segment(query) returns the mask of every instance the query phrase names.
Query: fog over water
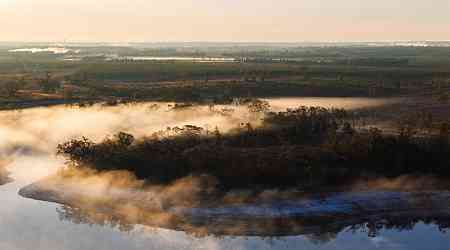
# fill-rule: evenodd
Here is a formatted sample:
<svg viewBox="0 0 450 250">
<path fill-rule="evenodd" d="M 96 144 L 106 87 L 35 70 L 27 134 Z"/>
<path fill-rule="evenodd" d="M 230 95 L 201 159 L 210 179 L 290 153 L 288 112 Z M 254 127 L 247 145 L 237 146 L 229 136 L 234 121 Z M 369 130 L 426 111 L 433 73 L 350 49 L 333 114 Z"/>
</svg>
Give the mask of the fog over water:
<svg viewBox="0 0 450 250">
<path fill-rule="evenodd" d="M 383 230 L 379 236 L 371 238 L 364 232 L 343 231 L 335 234 L 316 236 L 294 236 L 274 238 L 225 236 L 219 237 L 210 236 L 196 237 L 187 233 L 138 225 L 131 230 L 120 230 L 120 226 L 109 223 L 100 226 L 101 219 L 85 218 L 75 210 L 68 210 L 60 205 L 23 198 L 17 194 L 19 189 L 51 174 L 64 165 L 64 160 L 55 156 L 56 145 L 69 139 L 84 136 L 97 141 L 120 131 L 128 132 L 138 137 L 147 136 L 156 131 L 170 127 L 189 125 L 201 126 L 212 130 L 217 126 L 221 132 L 226 132 L 249 120 L 257 126 L 259 121 L 248 112 L 246 107 L 225 107 L 236 109 L 233 113 L 225 115 L 219 112 L 223 107 L 216 107 L 212 110 L 206 106 L 173 110 L 168 103 L 159 103 L 157 108 L 152 102 L 142 104 L 105 107 L 100 105 L 84 108 L 77 108 L 60 106 L 47 108 L 36 108 L 17 111 L 0 111 L 0 164 L 9 171 L 13 181 L 0 187 L 0 199 L 3 203 L 0 207 L 0 249 L 16 250 L 29 249 L 43 250 L 80 249 L 214 249 L 375 249 L 448 249 L 450 245 L 448 235 L 441 233 L 436 226 L 418 223 L 412 231 Z M 270 100 L 272 108 L 277 111 L 302 105 L 317 105 L 349 108 L 374 107 L 395 101 L 374 99 L 304 98 Z M 420 239 L 424 237 L 429 239 L 426 243 Z"/>
<path fill-rule="evenodd" d="M 221 131 L 227 131 L 245 119 L 245 111 L 239 112 L 240 108 L 230 116 L 224 116 L 210 111 L 208 107 L 190 108 L 175 111 L 171 111 L 168 103 L 161 103 L 157 109 L 150 104 L 139 104 L 131 106 L 104 107 L 99 105 L 87 108 L 76 108 L 61 106 L 49 108 L 37 108 L 15 111 L 7 111 L 0 113 L 1 122 L 0 127 L 0 154 L 5 156 L 9 160 L 8 168 L 12 171 L 16 178 L 23 178 L 29 180 L 35 179 L 35 175 L 41 177 L 52 172 L 64 162 L 54 157 L 56 145 L 70 139 L 85 136 L 95 141 L 99 141 L 120 131 L 130 133 L 137 137 L 148 136 L 157 131 L 176 126 L 193 125 L 214 129 L 217 125 Z"/>
<path fill-rule="evenodd" d="M 57 145 L 70 139 L 84 136 L 95 141 L 99 141 L 120 131 L 132 134 L 137 138 L 150 135 L 158 130 L 164 130 L 168 127 L 182 127 L 186 125 L 193 125 L 206 128 L 212 131 L 217 126 L 221 132 L 226 132 L 234 128 L 239 127 L 241 123 L 250 122 L 257 127 L 260 118 L 249 113 L 246 106 L 216 106 L 212 109 L 206 106 L 181 108 L 174 110 L 171 103 L 147 103 L 143 104 L 126 105 L 107 107 L 100 105 L 84 108 L 78 108 L 62 106 L 26 109 L 27 110 L 6 111 L 0 112 L 0 153 L 8 162 L 8 167 L 16 176 L 23 173 L 20 178 L 32 179 L 32 173 L 41 176 L 54 170 L 63 161 L 54 157 L 55 150 Z M 300 106 L 319 106 L 351 109 L 367 107 L 375 107 L 400 101 L 399 99 L 334 98 L 286 98 L 282 99 L 268 99 L 273 111 L 282 111 Z M 228 112 L 225 116 L 221 110 L 230 108 L 234 112 Z"/>
</svg>

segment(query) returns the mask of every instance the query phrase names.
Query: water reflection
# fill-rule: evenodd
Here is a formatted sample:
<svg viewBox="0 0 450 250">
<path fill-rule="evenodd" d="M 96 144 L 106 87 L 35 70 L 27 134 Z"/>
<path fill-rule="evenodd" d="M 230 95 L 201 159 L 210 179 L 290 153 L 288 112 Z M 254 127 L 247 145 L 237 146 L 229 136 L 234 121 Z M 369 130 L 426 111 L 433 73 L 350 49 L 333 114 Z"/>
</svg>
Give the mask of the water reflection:
<svg viewBox="0 0 450 250">
<path fill-rule="evenodd" d="M 134 225 L 126 221 L 111 214 L 107 213 L 93 213 L 88 210 L 84 210 L 65 205 L 62 205 L 56 209 L 57 215 L 58 213 L 58 218 L 62 221 L 67 221 L 76 224 L 99 225 L 101 226 L 119 229 L 122 232 L 129 232 L 134 229 Z"/>
<path fill-rule="evenodd" d="M 199 221 L 186 219 L 177 221 L 185 224 L 167 224 L 168 229 L 176 230 L 180 230 L 194 237 L 202 238 L 210 236 L 217 237 L 233 236 L 240 237 L 249 237 L 254 236 L 266 238 L 277 238 L 291 236 L 304 236 L 312 242 L 316 244 L 323 244 L 335 240 L 339 234 L 345 232 L 355 234 L 364 234 L 371 238 L 379 237 L 383 232 L 388 231 L 402 232 L 414 231 L 417 225 L 421 224 L 431 226 L 435 226 L 440 233 L 446 234 L 450 226 L 450 214 L 445 212 L 439 213 L 427 211 L 411 211 L 409 212 L 399 212 L 382 215 L 371 216 L 356 218 L 340 218 L 336 217 L 314 218 L 253 218 L 249 219 L 241 218 L 220 218 Z M 77 208 L 65 205 L 62 205 L 56 209 L 58 216 L 61 221 L 67 221 L 76 224 L 98 225 L 117 229 L 123 232 L 131 232 L 136 229 L 137 225 L 125 218 L 111 213 L 96 211 L 89 209 Z M 157 228 L 158 224 L 151 221 L 141 221 L 145 226 Z"/>
<path fill-rule="evenodd" d="M 118 250 L 181 249 L 185 250 L 194 249 L 216 250 L 229 249 L 332 249 L 352 249 L 356 250 L 365 249 L 406 249 L 441 250 L 450 248 L 450 238 L 445 232 L 448 228 L 448 217 L 444 216 L 429 217 L 425 216 L 410 217 L 405 219 L 398 219 L 400 223 L 392 217 L 385 220 L 381 219 L 372 219 L 372 226 L 365 225 L 369 220 L 363 220 L 359 222 L 353 222 L 354 227 L 334 226 L 330 223 L 322 225 L 316 233 L 294 234 L 290 236 L 246 236 L 211 234 L 199 234 L 147 226 L 137 223 L 131 223 L 119 217 L 113 217 L 100 210 L 88 213 L 82 209 L 24 198 L 17 195 L 17 191 L 28 182 L 17 182 L 0 186 L 0 198 L 2 202 L 0 209 L 0 249 L 18 250 Z M 368 237 L 370 227 L 375 228 L 377 233 L 375 237 Z"/>
</svg>

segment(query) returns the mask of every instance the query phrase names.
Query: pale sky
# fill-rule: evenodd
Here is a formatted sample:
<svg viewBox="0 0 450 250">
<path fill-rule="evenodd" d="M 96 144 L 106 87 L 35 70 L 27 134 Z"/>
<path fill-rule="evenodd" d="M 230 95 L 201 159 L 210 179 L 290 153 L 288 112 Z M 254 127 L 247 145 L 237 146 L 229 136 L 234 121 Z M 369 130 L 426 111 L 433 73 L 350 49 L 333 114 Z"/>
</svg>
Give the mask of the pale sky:
<svg viewBox="0 0 450 250">
<path fill-rule="evenodd" d="M 198 41 L 249 42 L 290 42 L 313 41 L 381 41 L 404 40 L 450 40 L 450 0 L 0 0 L 0 41 L 64 41 L 141 42 Z"/>
</svg>

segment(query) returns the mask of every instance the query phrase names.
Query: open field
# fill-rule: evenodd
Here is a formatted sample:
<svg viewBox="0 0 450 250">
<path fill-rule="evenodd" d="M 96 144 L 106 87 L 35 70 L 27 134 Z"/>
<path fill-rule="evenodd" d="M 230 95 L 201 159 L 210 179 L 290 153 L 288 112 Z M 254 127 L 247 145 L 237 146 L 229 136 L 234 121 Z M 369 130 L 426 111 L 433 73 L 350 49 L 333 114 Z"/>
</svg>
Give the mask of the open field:
<svg viewBox="0 0 450 250">
<path fill-rule="evenodd" d="M 247 46 L 241 47 L 221 46 L 179 48 L 167 47 L 65 47 L 64 53 L 42 52 L 12 52 L 12 49 L 33 47 L 33 45 L 19 44 L 0 47 L 0 86 L 2 90 L 2 102 L 42 99 L 56 99 L 60 100 L 120 98 L 173 101 L 196 101 L 213 100 L 222 101 L 236 97 L 331 96 L 384 96 L 403 95 L 411 93 L 422 93 L 424 89 L 430 92 L 445 92 L 448 88 L 450 76 L 450 47 L 391 47 L 387 46 L 373 47 L 360 45 L 352 46 L 333 45 L 322 47 L 307 47 L 290 45 L 286 47 L 268 46 Z M 214 62 L 180 61 L 175 58 L 229 58 L 235 60 L 230 62 Z M 147 57 L 157 57 L 159 60 L 141 60 Z M 45 49 L 44 44 L 37 48 Z"/>
</svg>

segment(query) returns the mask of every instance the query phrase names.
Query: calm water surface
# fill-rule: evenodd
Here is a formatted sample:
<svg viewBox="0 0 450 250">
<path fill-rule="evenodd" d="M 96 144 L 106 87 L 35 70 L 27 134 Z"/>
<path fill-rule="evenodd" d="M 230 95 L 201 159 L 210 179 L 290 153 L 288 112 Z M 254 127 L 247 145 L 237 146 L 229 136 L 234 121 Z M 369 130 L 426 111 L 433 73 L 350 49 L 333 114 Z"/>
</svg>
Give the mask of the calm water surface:
<svg viewBox="0 0 450 250">
<path fill-rule="evenodd" d="M 25 199 L 18 196 L 17 192 L 25 183 L 14 182 L 0 187 L 1 202 L 0 211 L 0 249 L 11 250 L 27 249 L 44 250 L 82 250 L 166 249 L 359 249 L 450 249 L 450 238 L 448 234 L 440 231 L 437 226 L 420 223 L 416 224 L 413 229 L 404 231 L 388 230 L 381 230 L 377 237 L 369 237 L 367 232 L 361 230 L 354 232 L 349 230 L 337 233 L 324 234 L 319 236 L 304 235 L 272 238 L 268 237 L 238 237 L 216 236 L 196 237 L 183 232 L 139 226 L 130 231 L 122 232 L 119 228 L 108 225 L 92 225 L 67 221 L 60 218 L 58 211 L 62 205 Z"/>
<path fill-rule="evenodd" d="M 68 116 L 53 116 L 44 112 L 42 116 L 36 120 L 28 118 L 24 120 L 19 116 L 12 120 L 8 127 L 0 126 L 0 157 L 13 158 L 9 165 L 13 182 L 0 186 L 0 250 L 89 250 L 198 249 L 356 249 L 450 249 L 450 235 L 442 230 L 436 225 L 418 222 L 408 229 L 402 230 L 380 229 L 376 236 L 369 236 L 368 229 L 363 227 L 357 230 L 346 229 L 339 232 L 324 232 L 319 235 L 304 235 L 281 237 L 216 236 L 212 235 L 197 237 L 188 233 L 137 225 L 127 228 L 105 222 L 96 222 L 64 209 L 62 205 L 22 198 L 17 193 L 19 189 L 51 173 L 62 160 L 53 158 L 53 152 L 47 150 L 56 142 L 89 131 L 89 127 L 73 131 L 69 128 L 73 126 Z M 116 127 L 113 123 L 124 123 L 114 116 L 108 116 L 102 113 L 102 117 L 109 117 L 108 125 L 102 124 L 102 133 L 109 133 L 125 127 Z M 36 140 L 42 141 L 37 150 L 11 150 L 12 144 L 37 142 Z M 56 140 L 50 140 L 56 136 L 44 129 L 46 123 L 53 124 L 46 129 L 60 132 Z M 96 115 L 89 115 L 83 122 L 87 124 L 94 124 Z M 147 121 L 139 121 L 136 126 L 150 126 Z M 43 124 L 42 127 L 23 125 L 36 122 Z M 6 140 L 7 133 L 18 137 L 14 140 Z M 274 106 L 286 106 L 281 101 Z M 123 113 L 113 110 L 115 115 Z M 15 127 L 21 131 L 11 131 Z M 74 112 L 73 116 L 77 117 L 80 115 Z M 292 99 L 288 102 L 299 102 Z"/>
</svg>

